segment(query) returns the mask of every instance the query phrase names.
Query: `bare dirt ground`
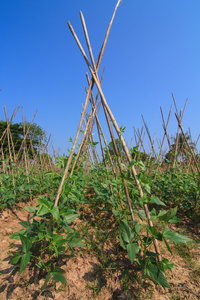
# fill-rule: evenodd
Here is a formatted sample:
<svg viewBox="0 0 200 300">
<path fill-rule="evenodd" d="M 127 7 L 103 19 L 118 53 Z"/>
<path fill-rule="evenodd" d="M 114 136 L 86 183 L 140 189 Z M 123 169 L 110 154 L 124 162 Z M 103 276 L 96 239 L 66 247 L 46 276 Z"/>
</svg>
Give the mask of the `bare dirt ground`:
<svg viewBox="0 0 200 300">
<path fill-rule="evenodd" d="M 194 241 L 187 245 L 172 246 L 173 254 L 173 262 L 177 265 L 175 269 L 168 272 L 168 281 L 172 289 L 167 289 L 159 287 L 148 281 L 144 282 L 136 265 L 131 265 L 126 255 L 119 255 L 105 244 L 101 250 L 105 256 L 98 255 L 91 249 L 76 249 L 74 255 L 67 254 L 59 264 L 66 272 L 64 275 L 68 284 L 56 283 L 50 283 L 44 291 L 40 294 L 40 289 L 44 282 L 44 279 L 40 278 L 38 284 L 34 284 L 34 278 L 33 267 L 28 266 L 20 276 L 16 268 L 8 263 L 13 253 L 20 247 L 20 243 L 9 238 L 10 235 L 22 228 L 18 222 L 22 220 L 27 220 L 28 213 L 22 207 L 37 204 L 32 202 L 32 203 L 21 204 L 12 211 L 6 210 L 0 214 L 0 241 L 1 245 L 0 258 L 0 299 L 20 300 L 29 299 L 33 300 L 54 299 L 65 300 L 63 299 L 75 300 L 79 299 L 114 300 L 119 299 L 123 300 L 130 299 L 152 299 L 156 300 L 175 299 L 200 299 L 200 230 L 197 223 L 195 228 L 186 217 L 182 224 L 172 226 L 171 229 L 189 236 Z M 104 268 L 102 264 L 102 256 L 106 260 L 114 261 L 118 268 L 111 265 Z M 160 245 L 162 253 L 169 259 L 171 258 L 162 245 Z M 87 234 L 93 235 L 94 231 L 91 228 Z M 78 220 L 77 224 L 83 221 Z"/>
</svg>

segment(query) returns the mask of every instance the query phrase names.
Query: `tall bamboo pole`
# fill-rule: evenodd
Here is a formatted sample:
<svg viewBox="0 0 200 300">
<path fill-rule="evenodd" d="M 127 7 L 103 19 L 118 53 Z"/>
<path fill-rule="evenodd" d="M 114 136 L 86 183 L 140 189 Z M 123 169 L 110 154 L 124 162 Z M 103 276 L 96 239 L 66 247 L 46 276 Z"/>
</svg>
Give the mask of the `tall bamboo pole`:
<svg viewBox="0 0 200 300">
<path fill-rule="evenodd" d="M 68 173 L 68 172 L 75 149 L 79 136 L 83 121 L 84 117 L 87 107 L 91 94 L 93 87 L 94 83 L 94 79 L 92 79 L 89 87 L 87 96 L 85 102 L 84 108 L 79 125 L 74 143 L 70 153 L 68 161 L 64 172 L 63 177 L 60 184 L 54 205 L 57 206 L 65 179 Z M 97 70 L 99 69 L 100 65 L 105 49 L 110 31 L 116 12 L 121 0 L 118 0 L 118 1 L 113 14 L 107 30 L 105 38 L 101 49 L 97 60 Z M 70 22 L 68 22 L 68 26 L 70 27 Z"/>
<path fill-rule="evenodd" d="M 165 136 L 166 136 L 168 142 L 169 148 L 170 150 L 171 146 L 171 145 L 169 137 L 167 131 L 168 126 L 171 114 L 172 109 L 172 105 L 171 104 L 170 110 L 168 116 L 167 123 L 165 124 L 164 118 L 163 114 L 162 107 L 160 107 L 161 114 L 163 123 L 162 123 L 164 131 L 164 134 L 160 149 L 159 156 L 160 158 L 162 151 L 162 149 L 164 144 Z"/>
</svg>

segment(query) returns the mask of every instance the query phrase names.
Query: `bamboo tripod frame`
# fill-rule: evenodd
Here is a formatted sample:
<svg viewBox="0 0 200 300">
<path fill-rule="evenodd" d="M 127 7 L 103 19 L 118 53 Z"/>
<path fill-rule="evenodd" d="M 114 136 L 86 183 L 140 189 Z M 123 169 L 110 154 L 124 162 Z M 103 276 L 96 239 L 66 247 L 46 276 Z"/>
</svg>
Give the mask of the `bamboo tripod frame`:
<svg viewBox="0 0 200 300">
<path fill-rule="evenodd" d="M 81 118 L 79 125 L 74 143 L 64 172 L 54 205 L 57 206 L 58 204 L 64 182 L 67 176 L 75 149 L 79 136 L 82 125 L 92 91 L 94 84 L 95 83 L 99 93 L 100 93 L 101 100 L 108 126 L 115 151 L 117 158 L 119 155 L 116 145 L 112 129 L 111 122 L 121 142 L 128 161 L 130 163 L 132 159 L 128 150 L 122 134 L 114 117 L 110 108 L 107 103 L 106 99 L 102 90 L 100 81 L 98 76 L 98 72 L 99 68 L 108 38 L 113 21 L 118 7 L 121 1 L 119 0 L 116 6 L 110 23 L 108 27 L 104 41 L 96 64 L 95 63 L 94 59 L 87 29 L 84 18 L 82 12 L 80 12 L 80 16 L 85 37 L 92 65 L 92 67 L 83 48 L 72 26 L 69 21 L 68 24 L 69 28 L 84 58 L 88 67 L 92 77 L 90 83 Z M 120 172 L 124 183 L 125 191 L 128 203 L 129 208 L 131 213 L 132 219 L 134 222 L 134 217 L 126 183 L 123 177 L 123 172 L 120 167 Z M 140 183 L 137 178 L 137 174 L 134 166 L 132 166 L 132 170 L 133 176 L 135 181 L 141 198 L 143 197 L 143 192 Z M 144 209 L 148 222 L 149 226 L 153 227 L 153 224 L 150 218 L 150 214 L 149 212 L 148 205 L 144 203 Z M 155 250 L 158 255 L 159 259 L 161 259 L 160 252 L 158 245 L 157 240 L 154 240 L 154 244 Z M 85 132 L 89 130 L 89 119 L 85 131 Z M 82 139 L 81 146 L 82 148 L 83 141 L 85 134 Z M 121 166 L 120 161 L 118 166 Z M 78 154 L 80 151 L 78 149 Z M 70 176 L 73 174 L 71 172 Z M 94 112 L 96 108 L 95 106 Z"/>
</svg>

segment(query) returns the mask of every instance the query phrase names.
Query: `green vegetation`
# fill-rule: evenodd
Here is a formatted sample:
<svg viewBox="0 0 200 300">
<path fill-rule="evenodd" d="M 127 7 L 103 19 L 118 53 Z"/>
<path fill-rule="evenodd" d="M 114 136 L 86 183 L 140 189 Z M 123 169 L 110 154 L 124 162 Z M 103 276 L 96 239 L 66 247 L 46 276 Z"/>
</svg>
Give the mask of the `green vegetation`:
<svg viewBox="0 0 200 300">
<path fill-rule="evenodd" d="M 172 254 L 171 243 L 182 244 L 190 242 L 189 238 L 170 229 L 168 224 L 180 222 L 182 213 L 186 213 L 191 219 L 196 213 L 199 206 L 199 197 L 198 174 L 191 171 L 191 167 L 177 163 L 174 168 L 169 163 L 163 167 L 160 161 L 156 163 L 155 159 L 147 160 L 146 164 L 140 160 L 140 154 L 136 147 L 131 150 L 133 159 L 130 165 L 123 166 L 123 176 L 128 189 L 134 213 L 134 222 L 128 207 L 122 179 L 120 173 L 113 174 L 112 169 L 100 162 L 98 165 L 91 165 L 89 173 L 85 171 L 86 160 L 85 156 L 80 165 L 75 167 L 73 175 L 66 177 L 58 206 L 53 206 L 68 157 L 59 157 L 55 164 L 48 153 L 40 152 L 37 161 L 33 166 L 31 157 L 19 163 L 11 161 L 9 157 L 1 161 L 4 168 L 0 175 L 0 209 L 10 208 L 19 202 L 36 198 L 38 205 L 25 208 L 30 214 L 29 220 L 19 222 L 25 228 L 9 236 L 22 242 L 21 247 L 10 259 L 10 263 L 16 265 L 21 275 L 28 264 L 34 265 L 36 269 L 36 282 L 41 276 L 46 278 L 41 291 L 45 289 L 50 280 L 59 281 L 65 283 L 64 271 L 60 266 L 59 262 L 63 256 L 70 251 L 73 253 L 75 247 L 83 247 L 83 251 L 95 252 L 102 266 L 98 271 L 102 276 L 103 281 L 95 285 L 87 285 L 97 294 L 100 290 L 99 285 L 104 284 L 104 270 L 120 268 L 114 259 L 104 254 L 104 248 L 109 242 L 113 251 L 117 251 L 122 255 L 130 259 L 130 265 L 134 265 L 141 271 L 142 279 L 151 281 L 166 288 L 170 288 L 166 278 L 167 271 L 175 268 L 174 262 L 160 256 L 154 249 L 155 242 L 163 243 L 168 251 Z M 132 177 L 131 168 L 133 164 L 139 171 L 137 177 L 144 192 L 143 198 L 140 197 L 136 184 Z M 130 281 L 131 271 L 123 268 L 122 272 L 124 285 Z M 144 204 L 148 204 L 150 211 L 150 219 L 155 222 L 153 227 L 149 225 L 144 209 Z M 77 228 L 73 223 L 78 217 L 81 221 Z M 91 237 L 89 231 L 92 227 L 96 233 Z M 117 169 L 119 160 L 117 157 L 115 164 Z M 178 210 L 179 219 L 176 215 Z M 179 249 L 189 249 L 183 247 Z"/>
</svg>

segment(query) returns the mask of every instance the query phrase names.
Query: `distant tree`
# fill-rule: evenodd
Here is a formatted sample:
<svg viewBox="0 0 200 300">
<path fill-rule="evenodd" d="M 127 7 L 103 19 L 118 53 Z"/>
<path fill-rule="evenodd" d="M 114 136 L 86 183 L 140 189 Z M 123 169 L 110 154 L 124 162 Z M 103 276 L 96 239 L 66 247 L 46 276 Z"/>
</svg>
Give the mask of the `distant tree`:
<svg viewBox="0 0 200 300">
<path fill-rule="evenodd" d="M 12 141 L 14 146 L 15 154 L 17 154 L 21 148 L 22 142 L 24 138 L 24 130 L 26 135 L 26 133 L 28 128 L 30 125 L 29 133 L 26 138 L 26 146 L 28 150 L 28 154 L 31 159 L 33 155 L 30 143 L 32 142 L 33 150 L 36 153 L 38 149 L 40 143 L 44 143 L 46 142 L 45 137 L 45 133 L 40 126 L 34 123 L 35 124 L 25 123 L 26 124 L 20 123 L 16 123 L 14 124 L 10 124 L 9 128 L 11 133 Z M 10 143 L 10 147 L 12 150 L 12 146 L 10 138 L 10 136 L 8 140 L 7 133 L 6 133 L 2 139 L 0 143 L 0 147 L 4 150 L 3 151 L 5 157 L 9 155 L 9 146 L 8 142 Z M 7 122 L 1 120 L 0 123 L 0 139 L 7 128 Z M 24 145 L 21 149 L 23 150 Z"/>
</svg>

